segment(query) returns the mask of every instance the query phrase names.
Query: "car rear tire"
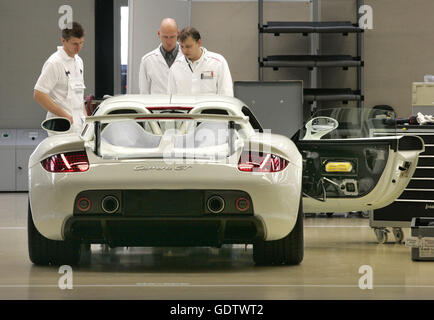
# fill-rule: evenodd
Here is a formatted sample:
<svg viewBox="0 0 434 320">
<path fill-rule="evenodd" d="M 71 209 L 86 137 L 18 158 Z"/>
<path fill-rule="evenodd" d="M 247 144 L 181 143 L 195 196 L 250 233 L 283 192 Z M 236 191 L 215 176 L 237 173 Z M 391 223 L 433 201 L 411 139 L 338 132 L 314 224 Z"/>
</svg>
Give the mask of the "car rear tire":
<svg viewBox="0 0 434 320">
<path fill-rule="evenodd" d="M 75 265 L 79 262 L 80 256 L 80 242 L 70 240 L 64 241 L 58 241 L 47 239 L 36 229 L 32 216 L 31 208 L 29 202 L 28 211 L 28 243 L 29 257 L 32 263 L 39 265 Z"/>
<path fill-rule="evenodd" d="M 281 239 L 272 241 L 257 241 L 253 246 L 253 259 L 256 265 L 299 265 L 303 259 L 304 255 L 303 219 L 302 198 L 301 196 L 296 224 L 292 231 L 285 237 Z"/>
</svg>

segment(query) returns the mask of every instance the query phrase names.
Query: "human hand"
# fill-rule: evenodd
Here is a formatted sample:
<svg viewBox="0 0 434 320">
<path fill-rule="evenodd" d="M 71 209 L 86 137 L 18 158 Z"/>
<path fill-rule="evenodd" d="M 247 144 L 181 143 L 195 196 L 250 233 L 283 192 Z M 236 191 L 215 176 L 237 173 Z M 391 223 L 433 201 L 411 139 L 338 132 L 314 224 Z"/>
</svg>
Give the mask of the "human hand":
<svg viewBox="0 0 434 320">
<path fill-rule="evenodd" d="M 72 116 L 68 114 L 66 117 L 70 122 L 72 126 L 73 123 L 73 117 Z"/>
</svg>

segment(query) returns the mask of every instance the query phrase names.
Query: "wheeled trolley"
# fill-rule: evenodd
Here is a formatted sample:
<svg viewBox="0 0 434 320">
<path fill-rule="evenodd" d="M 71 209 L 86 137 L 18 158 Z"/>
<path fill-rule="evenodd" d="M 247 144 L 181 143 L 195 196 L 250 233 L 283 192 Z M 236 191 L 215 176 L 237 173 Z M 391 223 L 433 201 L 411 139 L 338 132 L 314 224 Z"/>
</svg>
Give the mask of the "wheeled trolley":
<svg viewBox="0 0 434 320">
<path fill-rule="evenodd" d="M 373 230 L 377 239 L 378 243 L 382 244 L 388 242 L 389 234 L 393 234 L 396 243 L 402 243 L 404 239 L 404 233 L 402 228 L 410 227 L 410 223 L 386 221 L 374 221 L 374 211 L 371 211 L 369 223 L 370 227 L 374 229 Z"/>
<path fill-rule="evenodd" d="M 413 217 L 434 217 L 434 125 L 402 125 L 397 127 L 396 135 L 409 135 L 418 136 L 424 140 L 425 147 L 425 151 L 420 154 L 416 170 L 408 185 L 402 194 L 392 203 L 388 206 L 373 211 L 370 216 L 370 226 L 373 228 L 379 243 L 383 243 L 387 241 L 390 231 L 386 228 L 391 228 L 397 242 L 402 242 L 403 238 L 402 228 L 410 228 Z M 375 136 L 387 135 L 388 133 L 375 132 Z"/>
</svg>

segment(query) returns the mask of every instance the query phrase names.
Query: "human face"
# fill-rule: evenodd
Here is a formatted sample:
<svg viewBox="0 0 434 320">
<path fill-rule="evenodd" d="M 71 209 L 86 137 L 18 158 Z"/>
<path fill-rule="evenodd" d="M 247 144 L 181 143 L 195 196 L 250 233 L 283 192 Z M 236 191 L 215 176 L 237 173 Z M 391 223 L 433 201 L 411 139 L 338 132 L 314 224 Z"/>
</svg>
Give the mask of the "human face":
<svg viewBox="0 0 434 320">
<path fill-rule="evenodd" d="M 175 29 L 166 28 L 169 30 L 162 29 L 158 31 L 158 35 L 161 41 L 163 47 L 167 52 L 171 52 L 176 47 L 177 39 L 179 33 L 180 32 Z"/>
<path fill-rule="evenodd" d="M 197 42 L 190 35 L 186 40 L 180 43 L 181 50 L 184 56 L 188 58 L 189 60 L 194 61 L 198 60 L 201 56 L 202 52 L 201 47 L 202 42 L 200 38 Z"/>
<path fill-rule="evenodd" d="M 84 42 L 84 37 L 80 38 L 72 37 L 68 40 L 64 40 L 66 39 L 62 38 L 63 47 L 68 56 L 73 57 L 80 52 L 83 46 Z"/>
</svg>

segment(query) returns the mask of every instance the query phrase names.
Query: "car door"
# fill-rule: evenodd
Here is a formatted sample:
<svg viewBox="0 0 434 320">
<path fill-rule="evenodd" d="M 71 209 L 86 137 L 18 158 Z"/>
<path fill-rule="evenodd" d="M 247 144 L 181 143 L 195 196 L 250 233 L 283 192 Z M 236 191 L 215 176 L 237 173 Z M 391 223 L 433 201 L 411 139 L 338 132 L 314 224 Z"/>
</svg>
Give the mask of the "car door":
<svg viewBox="0 0 434 320">
<path fill-rule="evenodd" d="M 314 115 L 296 135 L 294 139 L 303 158 L 303 204 L 305 213 L 362 211 L 376 209 L 386 206 L 399 197 L 409 182 L 416 168 L 419 154 L 424 151 L 424 145 L 422 139 L 416 136 L 396 136 L 395 120 L 385 115 L 373 115 L 370 109 L 347 108 L 323 109 Z"/>
</svg>

